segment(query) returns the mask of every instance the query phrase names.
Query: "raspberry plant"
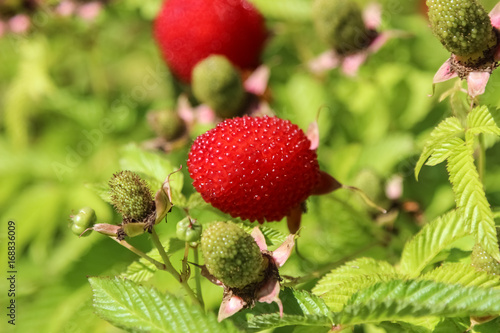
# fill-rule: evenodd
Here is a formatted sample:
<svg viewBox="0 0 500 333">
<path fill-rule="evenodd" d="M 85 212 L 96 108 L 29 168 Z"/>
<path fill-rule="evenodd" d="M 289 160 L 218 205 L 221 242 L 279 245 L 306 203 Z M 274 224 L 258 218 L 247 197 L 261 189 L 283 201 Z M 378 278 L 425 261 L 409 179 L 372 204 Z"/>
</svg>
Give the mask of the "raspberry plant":
<svg viewBox="0 0 500 333">
<path fill-rule="evenodd" d="M 500 296 L 498 231 L 500 180 L 498 75 L 500 8 L 493 0 L 438 0 L 398 2 L 380 1 L 379 6 L 355 0 L 193 0 L 123 1 L 10 1 L 0 4 L 0 96 L 1 216 L 3 221 L 16 221 L 17 330 L 44 332 L 257 332 L 499 332 Z M 458 76 L 463 81 L 441 83 Z M 1 240 L 11 235 L 0 229 Z"/>
</svg>

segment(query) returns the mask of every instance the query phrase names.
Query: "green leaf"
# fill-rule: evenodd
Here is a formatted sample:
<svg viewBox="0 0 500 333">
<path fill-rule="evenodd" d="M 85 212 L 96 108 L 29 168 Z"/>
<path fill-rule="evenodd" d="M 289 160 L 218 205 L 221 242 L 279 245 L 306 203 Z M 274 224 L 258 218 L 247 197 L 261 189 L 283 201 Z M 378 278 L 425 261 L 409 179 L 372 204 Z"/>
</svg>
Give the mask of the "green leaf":
<svg viewBox="0 0 500 333">
<path fill-rule="evenodd" d="M 211 313 L 206 314 L 200 308 L 187 304 L 182 300 L 168 294 L 163 294 L 153 288 L 139 285 L 131 281 L 117 278 L 108 278 L 90 277 L 89 281 L 93 291 L 93 304 L 97 314 L 104 319 L 116 326 L 130 332 L 190 332 L 197 333 L 204 332 L 208 333 L 215 332 L 238 332 L 234 326 L 228 321 L 218 323 L 216 317 Z"/>
<path fill-rule="evenodd" d="M 469 264 L 461 263 L 446 263 L 441 266 L 425 274 L 420 278 L 423 280 L 429 280 L 451 284 L 458 284 L 464 286 L 476 286 L 484 288 L 500 288 L 500 277 L 484 272 L 477 271 L 476 269 Z"/>
<path fill-rule="evenodd" d="M 259 10 L 267 18 L 272 18 L 281 20 L 302 21 L 311 21 L 311 5 L 308 1 L 298 0 L 276 0 L 272 1 L 260 0 L 250 0 Z"/>
<path fill-rule="evenodd" d="M 285 240 L 287 236 L 281 232 L 275 229 L 265 226 L 253 224 L 249 222 L 243 222 L 241 225 L 242 228 L 249 233 L 257 226 L 258 226 L 260 230 L 263 234 L 266 240 L 267 245 L 281 245 Z"/>
<path fill-rule="evenodd" d="M 330 317 L 330 311 L 322 299 L 306 291 L 301 291 L 288 288 L 281 292 L 280 297 L 284 305 L 284 314 L 282 318 L 278 313 L 266 314 L 251 317 L 248 321 L 248 328 L 257 329 L 261 330 L 293 325 L 320 326 L 329 327 L 333 326 Z"/>
<path fill-rule="evenodd" d="M 121 276 L 135 282 L 141 282 L 149 280 L 157 270 L 156 266 L 144 258 L 139 259 L 128 266 L 126 271 Z M 172 254 L 184 248 L 186 243 L 176 238 L 169 239 L 164 248 L 167 254 Z M 160 262 L 163 262 L 162 258 L 157 249 L 154 249 L 147 253 L 147 255 L 156 260 Z"/>
<path fill-rule="evenodd" d="M 334 314 L 334 320 L 336 324 L 350 325 L 373 322 L 388 321 L 403 321 L 408 317 L 440 316 L 449 317 L 472 316 L 483 316 L 500 314 L 500 290 L 479 288 L 474 286 L 466 287 L 459 285 L 424 280 L 420 281 L 411 280 L 405 281 L 399 280 L 380 282 L 353 295 L 342 311 Z"/>
<path fill-rule="evenodd" d="M 106 183 L 108 182 L 101 182 L 103 183 L 98 183 L 88 184 L 84 185 L 91 190 L 99 196 L 103 200 L 108 203 L 112 204 L 112 202 L 108 184 Z"/>
<path fill-rule="evenodd" d="M 453 145 L 453 139 L 464 132 L 464 130 L 458 119 L 454 117 L 449 117 L 442 121 L 431 133 L 431 137 L 424 147 L 420 157 L 415 167 L 415 176 L 417 181 L 420 170 L 428 158 L 432 156 L 435 152 L 439 152 L 440 160 L 444 161 L 449 154 L 447 147 L 447 145 Z M 436 159 L 434 159 L 433 163 L 436 163 Z"/>
<path fill-rule="evenodd" d="M 352 295 L 359 290 L 367 287 L 381 281 L 389 281 L 400 277 L 393 267 L 389 263 L 375 260 L 371 258 L 362 258 L 349 262 L 334 270 L 321 279 L 313 289 L 313 293 L 321 297 L 330 308 L 334 311 L 340 311 Z"/>
<path fill-rule="evenodd" d="M 481 244 L 485 251 L 492 255 L 495 259 L 500 260 L 500 254 L 497 241 L 495 224 L 490 206 L 488 202 L 473 159 L 473 143 L 469 141 L 455 148 L 450 155 L 447 165 L 448 172 L 455 196 L 456 204 L 460 214 L 463 214 L 467 226 L 470 232 L 476 237 L 477 243 Z"/>
<path fill-rule="evenodd" d="M 476 135 L 482 133 L 488 134 L 492 134 L 500 136 L 500 129 L 497 125 L 494 119 L 486 106 L 475 107 L 468 115 L 467 118 L 467 133 L 470 135 Z"/>
<path fill-rule="evenodd" d="M 443 250 L 450 246 L 453 242 L 462 237 L 468 235 L 466 228 L 465 221 L 462 217 L 455 209 L 446 214 L 437 218 L 422 228 L 418 234 L 413 237 L 413 239 L 406 243 L 403 251 L 400 266 L 400 273 L 413 277 L 418 276 L 426 266 L 433 262 L 434 258 Z"/>
</svg>

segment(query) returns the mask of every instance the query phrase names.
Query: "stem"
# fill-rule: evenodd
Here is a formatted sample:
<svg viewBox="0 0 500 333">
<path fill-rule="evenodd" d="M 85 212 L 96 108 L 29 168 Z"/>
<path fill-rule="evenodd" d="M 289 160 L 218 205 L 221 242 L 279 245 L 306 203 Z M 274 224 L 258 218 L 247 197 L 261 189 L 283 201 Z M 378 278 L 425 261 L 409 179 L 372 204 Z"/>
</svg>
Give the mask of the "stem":
<svg viewBox="0 0 500 333">
<path fill-rule="evenodd" d="M 198 267 L 199 263 L 199 257 L 198 246 L 197 246 L 193 248 L 194 259 L 195 267 L 195 274 L 196 290 L 198 297 L 198 299 L 203 309 L 204 303 L 202 294 L 201 285 L 201 269 Z"/>
<path fill-rule="evenodd" d="M 486 160 L 485 152 L 485 148 L 484 135 L 481 133 L 479 136 L 479 146 L 478 165 L 478 172 L 481 183 L 483 182 L 484 171 L 485 167 L 485 158 Z"/>
<path fill-rule="evenodd" d="M 183 279 L 181 275 L 177 272 L 171 263 L 167 254 L 163 246 L 160 241 L 156 232 L 153 227 L 151 233 L 154 245 L 156 246 L 164 262 L 165 266 L 165 270 L 173 275 L 176 280 L 179 281 L 193 302 L 203 308 L 202 304 L 201 304 L 191 288 L 188 283 L 187 279 Z"/>
<path fill-rule="evenodd" d="M 109 237 L 111 238 L 121 245 L 128 249 L 134 253 L 147 260 L 153 264 L 160 270 L 164 270 L 166 269 L 166 265 L 150 257 L 145 253 L 141 251 L 134 247 L 124 240 L 119 240 L 115 237 Z"/>
</svg>

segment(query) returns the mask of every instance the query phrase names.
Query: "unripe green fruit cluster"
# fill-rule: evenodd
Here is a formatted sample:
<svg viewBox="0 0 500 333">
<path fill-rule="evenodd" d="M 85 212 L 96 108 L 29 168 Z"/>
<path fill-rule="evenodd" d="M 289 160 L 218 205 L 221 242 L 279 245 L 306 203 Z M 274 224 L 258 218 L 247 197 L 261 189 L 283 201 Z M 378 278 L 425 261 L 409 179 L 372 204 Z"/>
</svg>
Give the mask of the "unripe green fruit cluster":
<svg viewBox="0 0 500 333">
<path fill-rule="evenodd" d="M 76 215 L 72 216 L 72 222 L 71 229 L 73 233 L 80 236 L 87 229 L 91 227 L 95 224 L 96 220 L 96 215 L 94 209 L 87 207 L 82 207 Z M 87 233 L 82 235 L 85 236 L 91 233 Z"/>
<path fill-rule="evenodd" d="M 314 25 L 320 37 L 326 41 L 336 51 L 340 54 L 347 54 L 355 52 L 365 48 L 370 34 L 365 25 L 363 20 L 361 11 L 357 3 L 351 0 L 316 0 L 313 5 L 312 12 Z"/>
<path fill-rule="evenodd" d="M 202 232 L 202 228 L 201 224 L 197 223 L 197 221 L 187 217 L 177 223 L 176 228 L 176 234 L 178 239 L 188 242 L 195 242 L 199 240 Z"/>
<path fill-rule="evenodd" d="M 226 57 L 219 55 L 212 55 L 199 62 L 194 68 L 192 76 L 192 87 L 194 96 L 201 102 L 206 104 L 215 111 L 218 116 L 226 118 L 236 116 L 241 108 L 246 96 L 240 73 L 238 71 Z"/>
<path fill-rule="evenodd" d="M 447 49 L 454 54 L 460 56 L 465 57 L 484 52 L 496 44 L 497 40 L 489 17 L 482 5 L 475 0 L 427 0 L 427 5 L 429 9 L 428 15 L 433 32 Z"/>
<path fill-rule="evenodd" d="M 477 270 L 486 272 L 490 274 L 496 275 L 500 275 L 500 263 L 492 257 L 477 243 L 473 248 L 471 256 L 471 263 Z"/>
<path fill-rule="evenodd" d="M 154 209 L 154 202 L 152 198 L 152 194 L 146 182 L 135 173 L 130 171 L 122 171 L 113 175 L 113 176 L 109 182 L 111 200 L 117 211 L 123 216 L 124 220 L 137 221 L 142 222 Z"/>
<path fill-rule="evenodd" d="M 247 233 L 237 225 L 231 222 L 217 222 L 212 224 L 203 232 L 201 240 L 201 247 L 207 269 L 215 277 L 229 287 L 238 288 L 244 287 L 252 283 L 260 281 L 263 277 L 262 275 L 264 262 L 260 249 L 252 236 Z"/>
</svg>

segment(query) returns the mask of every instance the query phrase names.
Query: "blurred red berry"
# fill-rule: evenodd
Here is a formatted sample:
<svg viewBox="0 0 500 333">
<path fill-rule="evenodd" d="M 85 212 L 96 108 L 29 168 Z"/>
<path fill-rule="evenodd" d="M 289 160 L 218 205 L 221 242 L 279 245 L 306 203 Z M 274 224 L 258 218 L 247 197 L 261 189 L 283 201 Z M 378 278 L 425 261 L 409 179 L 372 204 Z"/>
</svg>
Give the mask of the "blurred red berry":
<svg viewBox="0 0 500 333">
<path fill-rule="evenodd" d="M 310 149 L 311 142 L 300 128 L 289 121 L 273 117 L 264 117 L 254 118 L 246 116 L 226 120 L 196 139 L 191 148 L 187 164 L 195 188 L 207 202 L 231 216 L 254 221 L 277 221 L 288 215 L 312 194 L 320 179 L 320 173 L 316 152 Z"/>
<path fill-rule="evenodd" d="M 163 5 L 154 23 L 154 36 L 164 59 L 174 74 L 184 82 L 190 82 L 192 69 L 199 61 L 213 54 L 224 55 L 235 65 L 243 69 L 252 69 L 259 65 L 259 59 L 267 34 L 263 18 L 253 5 L 245 0 L 165 0 Z"/>
</svg>

